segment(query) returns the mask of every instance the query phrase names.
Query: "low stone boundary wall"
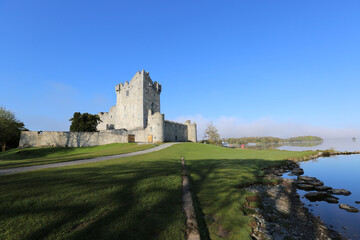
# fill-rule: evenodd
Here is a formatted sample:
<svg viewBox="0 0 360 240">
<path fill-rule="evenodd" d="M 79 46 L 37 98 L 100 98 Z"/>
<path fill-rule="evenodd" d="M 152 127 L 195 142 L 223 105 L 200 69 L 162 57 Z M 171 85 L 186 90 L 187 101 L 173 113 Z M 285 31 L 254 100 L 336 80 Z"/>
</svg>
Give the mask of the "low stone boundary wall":
<svg viewBox="0 0 360 240">
<path fill-rule="evenodd" d="M 123 135 L 110 132 L 66 132 L 38 131 L 22 131 L 19 144 L 19 148 L 34 147 L 82 147 L 102 145 L 113 143 L 128 143 L 128 135 L 126 134 Z"/>
</svg>

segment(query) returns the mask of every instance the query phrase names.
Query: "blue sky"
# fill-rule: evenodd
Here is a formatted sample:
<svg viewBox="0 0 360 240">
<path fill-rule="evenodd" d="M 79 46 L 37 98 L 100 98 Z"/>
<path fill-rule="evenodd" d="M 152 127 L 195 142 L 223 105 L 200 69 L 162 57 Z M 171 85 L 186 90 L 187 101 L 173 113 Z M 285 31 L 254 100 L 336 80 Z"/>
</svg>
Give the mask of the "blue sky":
<svg viewBox="0 0 360 240">
<path fill-rule="evenodd" d="M 360 83 L 360 1 L 253 1 L 35 1 L 1 0 L 0 5 L 0 104 L 13 112 L 31 130 L 68 130 L 70 118 L 75 111 L 95 113 L 106 111 L 115 104 L 114 85 L 131 79 L 136 72 L 142 69 L 149 71 L 152 79 L 162 84 L 161 109 L 167 119 L 181 121 L 188 118 L 199 122 L 199 137 L 208 121 L 214 121 L 222 136 L 231 137 L 271 135 L 283 137 L 296 135 L 315 134 L 327 137 L 360 135 L 359 89 Z"/>
</svg>

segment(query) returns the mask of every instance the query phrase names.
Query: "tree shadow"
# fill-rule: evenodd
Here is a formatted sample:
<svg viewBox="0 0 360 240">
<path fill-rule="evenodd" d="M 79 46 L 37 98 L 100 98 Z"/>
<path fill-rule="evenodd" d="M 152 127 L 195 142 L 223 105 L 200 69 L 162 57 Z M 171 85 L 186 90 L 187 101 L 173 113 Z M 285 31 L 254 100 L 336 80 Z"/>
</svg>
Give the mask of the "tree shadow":
<svg viewBox="0 0 360 240">
<path fill-rule="evenodd" d="M 250 193 L 240 189 L 256 184 L 274 184 L 264 177 L 263 169 L 267 167 L 279 165 L 284 161 L 273 161 L 262 159 L 217 159 L 195 160 L 187 159 L 188 172 L 190 173 L 192 180 L 192 187 L 198 198 L 196 205 L 199 205 L 196 210 L 202 216 L 197 216 L 200 223 L 203 221 L 207 224 L 199 224 L 202 235 L 202 239 L 210 239 L 211 236 L 225 239 L 230 238 L 232 234 L 242 234 L 240 229 L 245 232 L 250 229 L 249 222 L 249 218 L 245 217 L 249 211 L 246 208 L 246 198 Z M 287 212 L 279 214 L 283 219 L 291 219 L 292 222 L 304 228 L 310 229 L 302 239 L 317 239 L 321 234 L 315 226 L 313 227 L 308 226 L 310 219 L 309 215 L 301 213 L 305 209 L 301 207 L 301 202 L 293 202 L 301 200 L 294 198 L 297 189 L 292 187 L 290 192 L 279 185 L 279 191 L 275 196 L 271 196 L 274 206 L 284 200 L 284 193 L 288 194 Z M 296 227 L 287 229 L 290 236 L 297 236 L 301 229 Z M 262 215 L 266 220 L 270 221 L 268 213 Z M 270 196 L 263 195 L 263 198 L 270 199 Z"/>
<path fill-rule="evenodd" d="M 91 167 L 91 165 L 57 169 L 0 177 L 0 213 L 3 223 L 12 219 L 20 219 L 19 223 L 14 221 L 8 232 L 15 232 L 23 227 L 28 228 L 26 223 L 21 221 L 22 216 L 33 216 L 33 221 L 43 223 L 32 229 L 27 229 L 19 239 L 37 239 L 52 238 L 75 239 L 184 239 L 185 233 L 185 216 L 182 212 L 181 201 L 181 167 L 177 159 L 157 161 L 138 161 L 122 163 L 118 160 Z M 6 238 L 5 234 L 0 232 L 0 238 Z M 43 222 L 43 218 L 49 218 L 47 222 Z"/>
</svg>

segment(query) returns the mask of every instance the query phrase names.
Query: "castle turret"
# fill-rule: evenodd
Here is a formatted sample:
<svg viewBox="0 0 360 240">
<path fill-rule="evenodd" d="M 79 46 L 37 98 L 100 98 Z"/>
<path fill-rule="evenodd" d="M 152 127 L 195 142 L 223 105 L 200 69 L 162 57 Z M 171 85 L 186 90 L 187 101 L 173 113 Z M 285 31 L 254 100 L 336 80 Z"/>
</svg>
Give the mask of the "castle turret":
<svg viewBox="0 0 360 240">
<path fill-rule="evenodd" d="M 152 138 L 153 142 L 165 142 L 165 133 L 164 114 L 162 114 L 159 112 L 152 113 L 152 111 L 150 108 L 148 111 L 148 125 L 146 129 L 148 136 L 152 136 L 149 138 Z"/>
<path fill-rule="evenodd" d="M 197 142 L 197 126 L 195 122 L 193 123 L 192 124 L 190 120 L 187 120 L 185 123 L 186 126 L 187 124 L 187 131 L 188 141 L 195 142 Z"/>
</svg>

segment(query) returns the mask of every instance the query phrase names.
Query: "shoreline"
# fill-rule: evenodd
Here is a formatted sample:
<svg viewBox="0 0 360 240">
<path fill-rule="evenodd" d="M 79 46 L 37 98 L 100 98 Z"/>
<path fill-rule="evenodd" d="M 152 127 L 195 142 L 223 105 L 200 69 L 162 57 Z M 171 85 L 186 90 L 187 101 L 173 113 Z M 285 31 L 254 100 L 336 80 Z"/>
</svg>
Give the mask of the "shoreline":
<svg viewBox="0 0 360 240">
<path fill-rule="evenodd" d="M 337 239 L 342 240 L 347 239 L 338 232 L 326 226 L 320 217 L 315 217 L 300 199 L 300 197 L 297 191 L 296 180 L 283 178 L 282 175 L 286 172 L 290 172 L 294 169 L 300 169 L 299 162 L 307 161 L 321 157 L 328 157 L 336 155 L 341 155 L 360 154 L 360 151 L 350 152 L 328 151 L 317 151 L 315 154 L 301 158 L 287 159 L 284 165 L 276 166 L 264 169 L 265 173 L 264 178 L 276 184 L 260 184 L 254 185 L 244 188 L 245 190 L 253 193 L 260 197 L 260 200 L 256 197 L 250 197 L 246 199 L 246 207 L 253 210 L 255 213 L 250 215 L 255 220 L 250 224 L 252 231 L 251 235 L 253 239 L 272 239 L 276 240 L 285 239 L 316 239 L 320 240 Z M 262 207 L 256 208 L 252 207 L 252 202 L 258 201 Z"/>
</svg>

